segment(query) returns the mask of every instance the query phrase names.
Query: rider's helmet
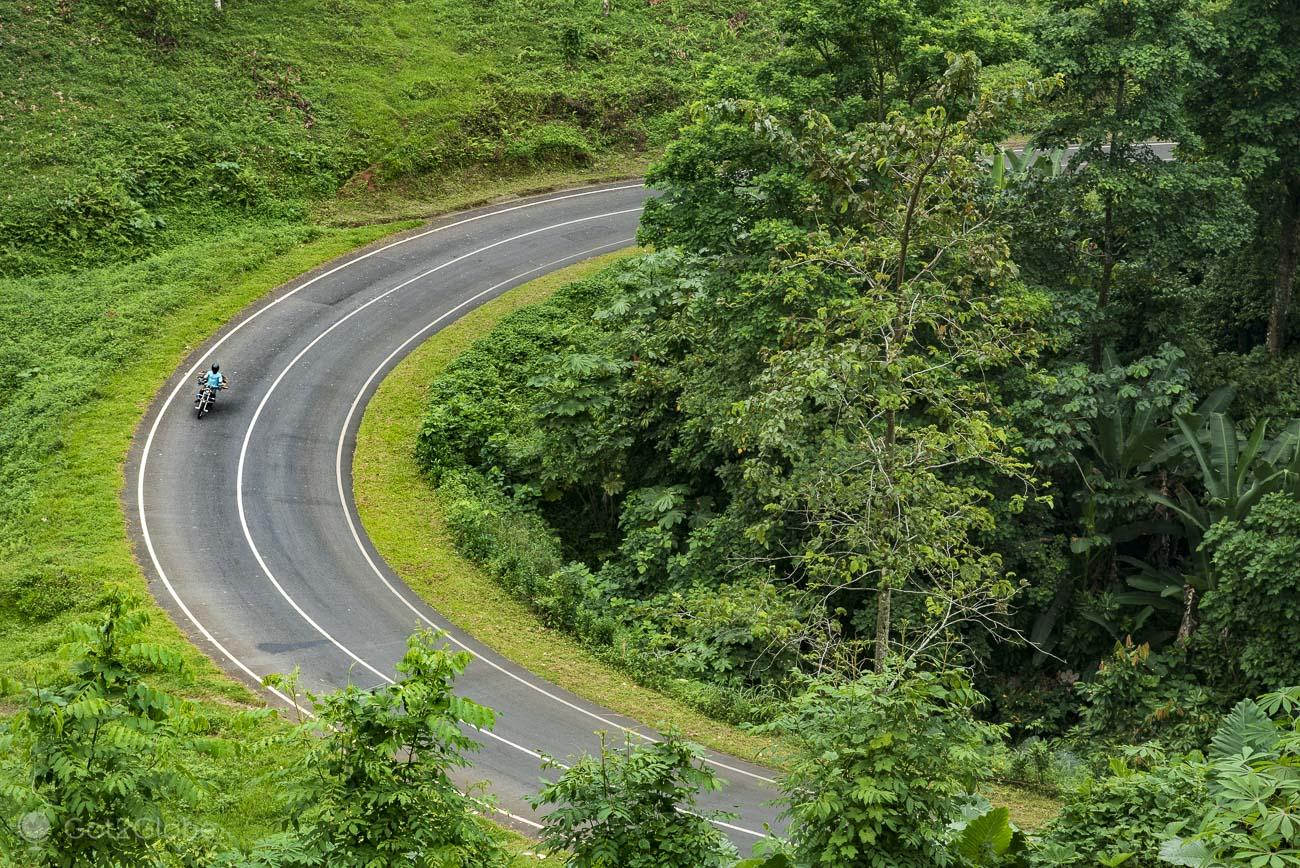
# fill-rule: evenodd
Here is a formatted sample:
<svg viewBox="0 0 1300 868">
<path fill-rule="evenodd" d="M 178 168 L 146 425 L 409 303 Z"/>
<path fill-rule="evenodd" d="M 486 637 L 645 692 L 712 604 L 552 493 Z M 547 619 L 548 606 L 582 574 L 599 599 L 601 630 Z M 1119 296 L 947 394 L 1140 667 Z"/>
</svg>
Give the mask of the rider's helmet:
<svg viewBox="0 0 1300 868">
<path fill-rule="evenodd" d="M 216 373 L 219 372 L 220 368 L 219 364 L 214 362 L 211 367 L 212 372 Z"/>
</svg>

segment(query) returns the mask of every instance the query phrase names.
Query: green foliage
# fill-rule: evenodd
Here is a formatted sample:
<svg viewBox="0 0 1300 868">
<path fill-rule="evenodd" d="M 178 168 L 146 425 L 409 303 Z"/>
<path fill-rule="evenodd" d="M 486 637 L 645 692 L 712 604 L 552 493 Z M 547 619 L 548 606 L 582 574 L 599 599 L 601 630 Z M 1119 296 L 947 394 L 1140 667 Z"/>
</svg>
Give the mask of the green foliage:
<svg viewBox="0 0 1300 868">
<path fill-rule="evenodd" d="M 401 677 L 393 684 L 366 691 L 354 684 L 326 696 L 310 696 L 317 718 L 301 726 L 301 735 L 314 740 L 307 758 L 308 773 L 291 779 L 292 828 L 286 840 L 267 843 L 290 846 L 303 857 L 290 860 L 293 865 L 386 865 L 409 861 L 415 853 L 420 864 L 442 866 L 501 866 L 507 863 L 505 852 L 473 815 L 473 802 L 456 788 L 451 777 L 453 770 L 470 765 L 467 755 L 479 746 L 466 729 L 491 729 L 495 719 L 494 711 L 453 693 L 453 683 L 469 662 L 469 654 L 436 647 L 437 635 L 425 632 L 410 637 L 407 652 L 397 667 Z M 291 686 L 285 678 L 273 678 L 281 686 Z"/>
<path fill-rule="evenodd" d="M 466 555 L 483 564 L 492 575 L 508 589 L 528 599 L 535 599 L 544 592 L 544 581 L 564 565 L 557 541 L 539 516 L 506 496 L 487 479 L 469 472 L 445 477 L 441 489 L 446 499 L 446 519 L 456 544 Z"/>
<path fill-rule="evenodd" d="M 548 807 L 540 834 L 546 854 L 561 855 L 574 868 L 715 868 L 735 864 L 735 851 L 722 831 L 709 820 L 729 818 L 726 814 L 700 814 L 695 807 L 696 793 L 719 790 L 722 784 L 702 761 L 700 749 L 670 731 L 659 742 L 636 744 L 628 734 L 621 750 L 608 748 L 603 737 L 600 757 L 584 756 L 533 797 L 534 807 Z M 564 768 L 552 760 L 549 767 Z"/>
<path fill-rule="evenodd" d="M 800 0 L 783 9 L 777 21 L 797 50 L 798 69 L 811 77 L 826 73 L 834 82 L 834 90 L 843 99 L 863 102 L 865 110 L 862 114 L 880 123 L 893 110 L 912 107 L 925 99 L 934 80 L 940 77 L 948 64 L 946 58 L 950 52 L 973 52 L 989 63 L 1002 63 L 1024 52 L 1023 36 L 1009 17 L 986 5 L 948 0 L 921 5 L 895 0 L 868 0 L 859 3 L 842 0 Z"/>
<path fill-rule="evenodd" d="M 69 632 L 70 681 L 60 685 L 23 687 L 6 679 L 4 693 L 20 692 L 18 715 L 0 725 L 0 753 L 18 762 L 14 783 L 0 782 L 0 801 L 6 821 L 0 825 L 0 841 L 26 865 L 159 864 L 183 851 L 184 837 L 168 828 L 178 809 L 195 804 L 199 791 L 181 759 L 182 750 L 229 751 L 234 747 L 204 736 L 209 726 L 190 704 L 147 684 L 142 675 L 148 672 L 176 672 L 181 666 L 179 655 L 165 647 L 140 640 L 148 616 L 125 594 L 113 593 L 104 618 L 99 624 L 77 624 Z"/>
<path fill-rule="evenodd" d="M 1175 837 L 1167 839 L 1159 854 L 1165 863 L 1213 868 L 1220 865 L 1284 866 L 1300 864 L 1300 823 L 1295 819 L 1300 807 L 1300 784 L 1295 771 L 1300 755 L 1300 729 L 1296 722 L 1300 701 L 1300 688 L 1291 688 L 1261 697 L 1259 701 L 1242 700 L 1224 720 L 1214 738 L 1209 757 L 1210 809 L 1199 818 L 1199 825 L 1186 820 L 1169 827 Z"/>
<path fill-rule="evenodd" d="M 1211 527 L 1205 537 L 1204 546 L 1211 553 L 1219 583 L 1201 599 L 1202 628 L 1197 638 L 1203 653 L 1214 654 L 1230 660 L 1249 684 L 1274 689 L 1300 682 L 1300 626 L 1300 612 L 1295 604 L 1300 592 L 1295 566 L 1300 560 L 1300 502 L 1290 493 L 1278 492 L 1264 495 L 1243 519 L 1225 518 Z"/>
<path fill-rule="evenodd" d="M 1082 762 L 1073 751 L 1038 737 L 1031 737 L 1009 749 L 995 766 L 995 774 L 998 779 L 1049 795 L 1056 795 L 1078 781 L 1083 769 Z"/>
<path fill-rule="evenodd" d="M 1086 736 L 1118 735 L 1127 739 L 1135 739 L 1142 733 L 1156 705 L 1156 693 L 1162 682 L 1150 659 L 1150 647 L 1146 644 L 1136 646 L 1130 641 L 1117 643 L 1111 656 L 1102 661 L 1095 678 L 1089 682 L 1078 682 L 1076 689 L 1086 702 L 1081 712 L 1081 729 Z"/>
<path fill-rule="evenodd" d="M 117 10 L 133 27 L 138 28 L 160 47 L 174 47 L 186 34 L 188 30 L 198 25 L 207 11 L 211 14 L 211 6 L 203 0 L 115 0 Z"/>
<path fill-rule="evenodd" d="M 1255 321 L 1267 321 L 1266 345 L 1268 354 L 1276 359 L 1286 346 L 1300 234 L 1300 95 L 1294 83 L 1300 75 L 1300 11 L 1292 4 L 1258 0 L 1241 0 L 1212 6 L 1212 21 L 1218 36 L 1203 52 L 1203 60 L 1214 73 L 1194 90 L 1192 119 L 1208 148 L 1225 157 L 1244 177 L 1258 217 L 1254 230 L 1255 242 L 1246 259 L 1246 269 L 1235 261 L 1222 277 L 1235 289 L 1235 297 L 1253 308 Z"/>
<path fill-rule="evenodd" d="M 1101 370 L 1094 372 L 1081 362 L 1059 369 L 1032 386 L 1032 391 L 1014 407 L 1028 450 L 1042 470 L 1055 472 L 1069 498 L 1055 506 L 1069 513 L 1071 568 L 1058 578 L 1051 600 L 1038 614 L 1028 635 L 1038 650 L 1035 661 L 1041 663 L 1062 639 L 1060 626 L 1079 583 L 1093 581 L 1113 571 L 1118 547 L 1151 530 L 1152 525 L 1130 520 L 1146 501 L 1145 486 L 1157 451 L 1167 443 L 1169 417 L 1190 409 L 1189 376 L 1181 362 L 1185 354 L 1168 344 L 1155 355 L 1122 364 L 1111 349 L 1104 352 Z"/>
<path fill-rule="evenodd" d="M 997 731 L 972 719 L 972 712 L 979 699 L 961 674 L 913 671 L 893 668 L 842 684 L 817 683 L 794 701 L 789 712 L 767 728 L 788 738 L 798 751 L 789 761 L 782 783 L 795 862 L 808 865 L 927 866 L 953 864 L 954 858 L 947 842 L 949 824 L 958 819 L 968 794 L 988 772 L 985 752 Z"/>
<path fill-rule="evenodd" d="M 1204 769 L 1197 764 L 1143 760 L 1140 764 L 1114 757 L 1101 777 L 1087 779 L 1067 797 L 1062 813 L 1042 831 L 1039 844 L 1035 849 L 1032 864 L 1039 866 L 1074 866 L 1090 864 L 1120 864 L 1134 868 L 1152 868 L 1161 864 L 1157 857 L 1167 824 L 1184 822 L 1200 813 L 1208 797 Z"/>
<path fill-rule="evenodd" d="M 797 133 L 758 111 L 753 128 L 786 151 L 793 166 L 817 185 L 817 206 L 836 217 L 833 224 L 810 234 L 765 281 L 787 299 L 805 297 L 821 302 L 808 318 L 786 324 L 755 383 L 756 390 L 733 410 L 732 435 L 744 458 L 744 471 L 770 515 L 748 531 L 762 541 L 789 527 L 801 538 L 792 569 L 840 606 L 844 592 L 878 589 L 873 644 L 879 662 L 892 639 L 890 599 L 895 588 L 927 598 L 927 615 L 899 640 L 907 654 L 928 653 L 960 623 L 989 624 L 988 610 L 1010 594 L 998 560 L 972 543 L 976 533 L 993 529 L 989 490 L 960 471 L 979 463 L 987 473 L 1031 483 L 1000 419 L 998 392 L 985 388 L 972 373 L 1031 361 L 1038 345 L 1033 326 L 1043 301 L 1018 283 L 1004 241 L 987 221 L 965 219 L 979 210 L 976 139 L 993 110 L 979 101 L 966 115 L 954 116 L 937 107 L 914 121 L 895 116 L 889 125 L 840 134 L 825 117 L 809 112 Z M 955 58 L 935 98 L 957 101 L 971 99 L 969 58 Z"/>
<path fill-rule="evenodd" d="M 740 686 L 752 680 L 780 682 L 785 673 L 796 670 L 798 645 L 807 639 L 808 614 L 802 610 L 797 594 L 770 581 L 757 578 L 715 585 L 697 584 L 683 590 L 666 592 L 630 606 L 626 617 L 634 624 L 627 638 L 644 654 L 662 661 L 659 665 L 689 677 Z"/>
<path fill-rule="evenodd" d="M 969 815 L 953 823 L 950 828 L 955 834 L 950 846 L 963 865 L 978 866 L 1027 866 L 1028 838 L 1011 822 L 1008 808 L 992 808 L 985 803 L 968 808 Z"/>
<path fill-rule="evenodd" d="M 1037 218 L 1023 221 L 1024 263 L 1044 268 L 1036 279 L 1059 290 L 1063 306 L 1077 312 L 1068 339 L 1090 345 L 1090 364 L 1099 369 L 1104 345 L 1117 341 L 1143 354 L 1162 341 L 1179 340 L 1189 308 L 1187 283 L 1199 279 L 1196 265 L 1243 243 L 1249 214 L 1229 173 L 1213 161 L 1160 161 L 1146 146 L 1153 141 L 1194 143 L 1184 108 L 1185 89 L 1209 75 L 1199 53 L 1215 37 L 1193 0 L 1055 0 L 1037 24 L 1037 61 L 1042 69 L 1063 74 L 1066 84 L 1054 97 L 1033 142 L 1047 148 L 1078 145 L 1065 174 L 1022 188 L 1015 199 L 1020 210 Z"/>
<path fill-rule="evenodd" d="M 527 128 L 505 147 L 505 157 L 534 166 L 546 164 L 580 166 L 589 164 L 593 158 L 593 148 L 582 131 L 563 123 L 551 122 L 540 126 Z"/>
</svg>

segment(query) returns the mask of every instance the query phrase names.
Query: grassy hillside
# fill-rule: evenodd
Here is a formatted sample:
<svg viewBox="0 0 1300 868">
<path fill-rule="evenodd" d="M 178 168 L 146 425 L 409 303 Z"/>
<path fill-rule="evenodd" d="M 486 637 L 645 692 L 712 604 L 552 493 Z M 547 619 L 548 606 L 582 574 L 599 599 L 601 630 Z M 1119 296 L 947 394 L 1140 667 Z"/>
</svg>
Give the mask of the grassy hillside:
<svg viewBox="0 0 1300 868">
<path fill-rule="evenodd" d="M 103 581 L 138 578 L 118 536 L 109 562 L 90 551 L 117 520 L 114 472 L 142 403 L 185 351 L 233 312 L 282 279 L 400 225 L 349 231 L 337 227 L 394 220 L 402 212 L 425 214 L 478 197 L 614 173 L 666 138 L 706 51 L 749 52 L 769 36 L 752 19 L 743 23 L 691 3 L 618 4 L 604 16 L 600 4 L 498 2 L 325 0 L 227 4 L 222 13 L 196 0 L 26 3 L 0 0 L 0 177 L 11 179 L 0 198 L 0 489 L 0 627 L 16 639 L 0 644 L 0 664 L 43 659 L 45 623 L 92 607 Z M 152 367 L 131 369 L 131 403 L 117 406 L 111 432 L 74 422 L 95 414 L 122 384 L 120 367 L 143 357 Z M 81 449 L 106 465 L 87 472 L 71 459 Z M 150 354 L 166 334 L 169 353 Z"/>
<path fill-rule="evenodd" d="M 126 259 L 252 220 L 300 219 L 323 208 L 341 220 L 349 215 L 332 200 L 339 192 L 364 211 L 369 192 L 415 184 L 423 197 L 455 186 L 457 172 L 502 177 L 553 167 L 588 167 L 661 145 L 676 127 L 674 112 L 691 94 L 708 51 L 735 58 L 769 42 L 758 7 L 732 17 L 714 3 L 613 1 L 604 16 L 600 0 L 470 3 L 463 0 L 297 0 L 229 3 L 219 14 L 204 0 L 145 0 L 121 4 L 83 0 L 34 4 L 0 1 L 0 130 L 0 176 L 11 180 L 0 204 L 0 274 L 19 276 Z M 180 22 L 164 25 L 149 16 L 150 9 L 179 9 Z"/>
<path fill-rule="evenodd" d="M 754 15 L 744 26 L 698 3 L 614 3 L 606 17 L 600 3 L 325 0 L 229 2 L 220 14 L 205 0 L 0 2 L 0 279 L 0 628 L 0 671 L 27 684 L 57 678 L 67 664 L 57 653 L 68 623 L 95 616 L 108 583 L 144 592 L 118 505 L 124 457 L 137 420 L 155 391 L 189 349 L 245 305 L 284 280 L 426 215 L 495 196 L 637 171 L 674 128 L 674 113 L 691 96 L 703 54 L 714 48 L 736 57 L 770 39 Z M 257 756 L 203 764 L 209 789 L 202 820 L 249 842 L 278 821 L 279 803 L 257 773 L 294 758 Z M 201 701 L 221 727 L 225 712 L 256 700 L 194 649 L 186 647 L 189 677 L 165 684 Z M 180 631 L 156 611 L 151 638 L 181 647 Z"/>
</svg>

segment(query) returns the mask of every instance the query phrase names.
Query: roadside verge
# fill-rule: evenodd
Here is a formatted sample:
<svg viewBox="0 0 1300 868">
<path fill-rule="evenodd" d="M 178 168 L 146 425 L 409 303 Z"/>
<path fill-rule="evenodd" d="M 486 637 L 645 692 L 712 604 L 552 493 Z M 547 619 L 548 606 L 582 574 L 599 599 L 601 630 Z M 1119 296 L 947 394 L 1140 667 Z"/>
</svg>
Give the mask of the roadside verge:
<svg viewBox="0 0 1300 868">
<path fill-rule="evenodd" d="M 575 639 L 543 625 L 528 608 L 456 551 L 446 527 L 438 491 L 421 474 L 413 456 L 413 445 L 423 415 L 427 384 L 460 353 L 514 310 L 543 301 L 563 285 L 575 282 L 636 251 L 626 250 L 584 261 L 525 284 L 472 311 L 434 335 L 403 360 L 382 382 L 367 406 L 358 433 L 352 467 L 355 502 L 366 532 L 382 557 L 413 590 L 448 619 L 507 658 L 563 688 L 628 717 L 657 727 L 674 726 L 690 739 L 712 749 L 752 761 L 763 761 L 771 742 L 712 719 L 675 700 L 636 684 L 628 675 L 603 662 Z"/>
</svg>

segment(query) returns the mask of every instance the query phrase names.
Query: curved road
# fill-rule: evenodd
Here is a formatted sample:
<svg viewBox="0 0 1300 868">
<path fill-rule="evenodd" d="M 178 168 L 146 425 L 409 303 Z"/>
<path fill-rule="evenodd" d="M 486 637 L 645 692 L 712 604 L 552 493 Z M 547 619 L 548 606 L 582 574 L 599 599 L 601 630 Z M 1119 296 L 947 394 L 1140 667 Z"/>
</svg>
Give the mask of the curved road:
<svg viewBox="0 0 1300 868">
<path fill-rule="evenodd" d="M 138 554 L 156 596 L 191 637 L 228 671 L 255 684 L 264 675 L 300 668 L 303 687 L 320 693 L 353 682 L 369 688 L 390 681 L 409 635 L 421 627 L 436 626 L 474 655 L 457 691 L 498 711 L 496 729 L 476 736 L 483 746 L 459 783 L 486 780 L 501 809 L 522 829 L 536 828 L 536 817 L 524 798 L 538 789 L 542 752 L 559 760 L 599 749 L 596 733 L 627 728 L 651 738 L 651 731 L 531 675 L 454 628 L 410 591 L 380 558 L 361 529 L 352 499 L 351 464 L 355 432 L 366 402 L 384 374 L 423 339 L 483 301 L 553 269 L 631 244 L 647 190 L 625 183 L 570 191 L 454 215 L 352 254 L 283 287 L 232 323 L 196 353 L 162 390 L 143 422 L 129 461 L 126 500 Z M 725 828 L 744 854 L 776 817 L 770 772 L 732 757 L 710 757 L 729 786 L 701 802 L 740 815 Z M 232 382 L 209 416 L 197 421 L 192 410 L 193 379 L 214 358 Z"/>
</svg>

